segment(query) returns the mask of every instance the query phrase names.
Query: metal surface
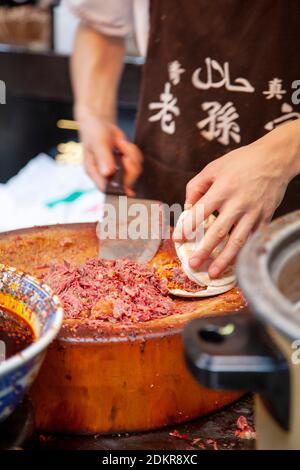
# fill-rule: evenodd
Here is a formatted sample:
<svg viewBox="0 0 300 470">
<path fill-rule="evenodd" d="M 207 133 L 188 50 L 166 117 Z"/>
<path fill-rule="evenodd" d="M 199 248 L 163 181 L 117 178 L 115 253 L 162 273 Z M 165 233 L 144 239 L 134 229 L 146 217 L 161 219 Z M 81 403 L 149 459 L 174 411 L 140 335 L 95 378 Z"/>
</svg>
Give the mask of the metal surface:
<svg viewBox="0 0 300 470">
<path fill-rule="evenodd" d="M 300 387 L 300 378 L 298 364 L 292 353 L 295 348 L 292 341 L 300 337 L 300 210 L 277 220 L 257 232 L 247 243 L 239 255 L 237 266 L 237 273 L 239 284 L 248 302 L 250 309 L 258 319 L 250 318 L 245 322 L 245 318 L 229 316 L 223 324 L 221 317 L 204 322 L 201 318 L 189 325 L 190 332 L 189 336 L 185 335 L 185 347 L 191 370 L 203 385 L 215 388 L 245 389 L 258 393 L 256 413 L 259 439 L 258 444 L 260 449 L 299 449 L 299 421 L 300 413 L 298 402 Z M 231 333 L 225 338 L 221 331 L 228 329 L 229 324 Z M 239 322 L 243 322 L 244 333 L 240 327 Z"/>
<path fill-rule="evenodd" d="M 251 310 L 261 319 L 275 328 L 289 339 L 300 339 L 300 317 L 299 313 L 300 299 L 300 211 L 296 211 L 274 221 L 271 225 L 260 230 L 251 238 L 242 250 L 239 256 L 237 266 L 237 275 L 239 284 L 249 304 Z"/>
<path fill-rule="evenodd" d="M 123 434 L 107 436 L 68 436 L 48 434 L 37 434 L 35 440 L 31 442 L 30 447 L 34 449 L 58 450 L 197 450 L 255 450 L 255 439 L 240 438 L 237 434 L 237 421 L 240 416 L 245 416 L 250 426 L 253 427 L 253 406 L 252 397 L 248 395 L 237 402 L 216 413 L 192 422 L 171 427 L 162 430 L 133 434 Z M 174 436 L 174 431 L 178 431 L 178 437 Z"/>
<path fill-rule="evenodd" d="M 161 243 L 162 234 L 164 229 L 163 214 L 160 203 L 156 201 L 138 199 L 123 197 L 121 200 L 118 196 L 110 195 L 106 195 L 106 204 L 110 205 L 115 208 L 116 220 L 115 230 L 116 238 L 112 233 L 112 237 L 106 232 L 107 226 L 101 221 L 97 227 L 97 235 L 100 241 L 99 250 L 99 256 L 104 259 L 115 259 L 126 258 L 143 263 L 150 261 L 156 254 Z M 147 226 L 149 230 L 145 238 L 134 239 L 128 235 L 128 230 L 134 222 L 136 216 L 127 215 L 133 212 L 136 204 L 143 206 L 143 227 Z M 122 206 L 122 200 L 128 209 L 120 211 L 119 201 Z M 152 215 L 161 213 L 160 222 L 157 221 L 157 217 Z"/>
<path fill-rule="evenodd" d="M 189 323 L 183 333 L 186 361 L 195 378 L 205 387 L 217 390 L 243 390 L 259 393 L 267 409 L 269 409 L 277 423 L 285 430 L 289 430 L 290 420 L 290 399 L 291 393 L 289 365 L 281 350 L 269 336 L 265 326 L 256 320 L 254 316 L 246 312 L 242 315 L 234 312 L 211 318 L 198 318 Z"/>
<path fill-rule="evenodd" d="M 114 153 L 116 165 L 116 170 L 113 176 L 108 179 L 105 191 L 106 195 L 103 218 L 99 223 L 97 227 L 97 235 L 100 241 L 99 252 L 100 258 L 107 259 L 115 259 L 126 258 L 143 263 L 151 260 L 159 249 L 164 231 L 164 219 L 163 206 L 160 202 L 151 200 L 126 197 L 123 182 L 124 174 L 122 162 L 122 155 L 116 149 Z"/>
</svg>

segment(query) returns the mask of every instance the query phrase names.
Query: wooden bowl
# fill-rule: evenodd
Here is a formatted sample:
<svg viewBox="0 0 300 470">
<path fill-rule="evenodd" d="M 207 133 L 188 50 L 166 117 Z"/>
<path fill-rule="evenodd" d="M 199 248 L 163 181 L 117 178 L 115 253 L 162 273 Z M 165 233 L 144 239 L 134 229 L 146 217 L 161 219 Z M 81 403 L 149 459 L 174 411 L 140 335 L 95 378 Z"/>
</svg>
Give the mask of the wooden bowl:
<svg viewBox="0 0 300 470">
<path fill-rule="evenodd" d="M 234 392 L 218 392 L 206 389 L 197 383 L 187 369 L 184 359 L 181 332 L 187 321 L 195 317 L 213 315 L 242 308 L 245 302 L 237 288 L 216 297 L 197 300 L 176 300 L 181 313 L 168 317 L 147 322 L 129 325 L 101 323 L 97 326 L 77 320 L 65 320 L 59 336 L 50 347 L 39 375 L 31 391 L 37 427 L 45 431 L 71 433 L 109 433 L 147 430 L 182 422 L 210 413 L 237 399 L 241 394 Z M 95 223 L 66 225 L 34 228 L 0 234 L 0 262 L 10 265 L 39 277 L 46 272 L 50 264 L 66 260 L 73 263 L 82 263 L 88 258 L 97 256 L 98 242 L 95 232 Z M 165 241 L 151 264 L 158 265 L 174 258 L 175 254 L 172 241 Z"/>
</svg>

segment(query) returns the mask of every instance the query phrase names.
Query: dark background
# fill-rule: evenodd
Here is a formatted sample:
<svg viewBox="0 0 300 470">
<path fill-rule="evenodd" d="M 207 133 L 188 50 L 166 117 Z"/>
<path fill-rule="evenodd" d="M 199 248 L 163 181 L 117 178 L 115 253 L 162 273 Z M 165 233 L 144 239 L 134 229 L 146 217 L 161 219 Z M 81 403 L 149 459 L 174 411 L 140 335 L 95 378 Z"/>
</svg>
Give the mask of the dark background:
<svg viewBox="0 0 300 470">
<path fill-rule="evenodd" d="M 29 160 L 42 151 L 55 155 L 57 143 L 78 139 L 77 132 L 58 129 L 56 124 L 59 119 L 73 119 L 72 109 L 73 104 L 69 73 L 69 58 L 50 51 L 41 53 L 28 52 L 26 49 L 0 46 L 0 79 L 6 82 L 6 105 L 0 105 L 0 183 L 4 183 L 21 169 Z M 134 133 L 134 125 L 141 74 L 141 66 L 131 60 L 127 59 L 119 91 L 119 124 L 131 139 Z"/>
</svg>

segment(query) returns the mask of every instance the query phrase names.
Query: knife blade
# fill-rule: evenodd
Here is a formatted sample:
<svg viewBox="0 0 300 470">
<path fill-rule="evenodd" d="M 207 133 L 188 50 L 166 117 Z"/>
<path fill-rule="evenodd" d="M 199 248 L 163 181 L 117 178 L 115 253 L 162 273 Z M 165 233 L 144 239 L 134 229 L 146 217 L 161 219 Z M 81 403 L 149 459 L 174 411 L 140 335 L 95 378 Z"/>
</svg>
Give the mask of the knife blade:
<svg viewBox="0 0 300 470">
<path fill-rule="evenodd" d="M 122 162 L 122 154 L 115 149 L 114 153 L 116 165 L 116 170 L 113 176 L 108 179 L 105 191 L 105 201 L 103 218 L 98 223 L 96 232 L 99 240 L 99 257 L 105 259 L 114 259 L 125 258 L 144 263 L 150 261 L 154 256 L 158 250 L 163 236 L 165 223 L 163 204 L 159 201 L 129 197 L 126 195 L 123 183 L 124 172 Z"/>
</svg>

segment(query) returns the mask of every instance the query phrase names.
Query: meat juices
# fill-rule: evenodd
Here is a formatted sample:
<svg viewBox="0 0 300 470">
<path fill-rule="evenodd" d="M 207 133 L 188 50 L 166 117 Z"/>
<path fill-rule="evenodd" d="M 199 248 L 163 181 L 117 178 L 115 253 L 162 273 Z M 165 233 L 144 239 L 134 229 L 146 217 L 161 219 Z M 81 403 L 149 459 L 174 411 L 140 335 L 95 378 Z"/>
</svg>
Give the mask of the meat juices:
<svg viewBox="0 0 300 470">
<path fill-rule="evenodd" d="M 13 312 L 10 311 L 0 305 L 0 363 L 21 351 L 31 344 L 34 340 L 35 336 L 31 327 L 25 320 Z"/>
<path fill-rule="evenodd" d="M 114 260 L 102 260 L 96 257 L 79 266 L 72 266 L 66 263 L 52 267 L 44 279 L 60 298 L 65 312 L 65 319 L 85 319 L 96 320 L 114 323 L 120 322 L 125 323 L 145 322 L 151 320 L 168 316 L 176 313 L 175 304 L 168 294 L 167 282 L 159 277 L 153 268 L 126 259 Z"/>
</svg>

